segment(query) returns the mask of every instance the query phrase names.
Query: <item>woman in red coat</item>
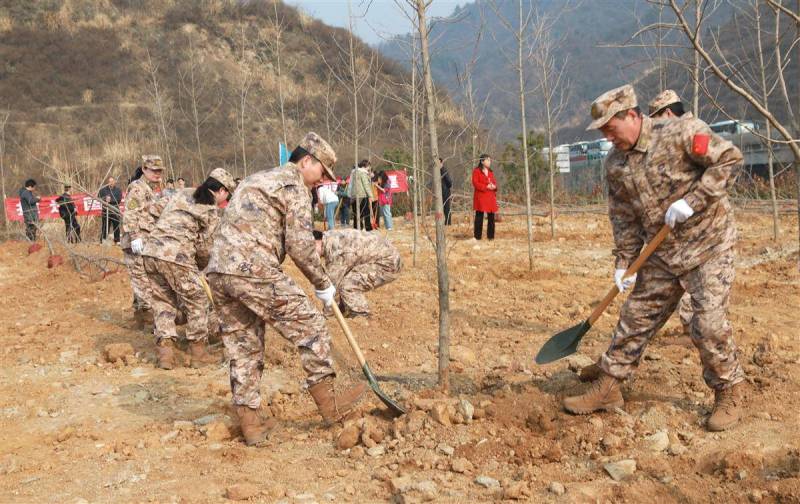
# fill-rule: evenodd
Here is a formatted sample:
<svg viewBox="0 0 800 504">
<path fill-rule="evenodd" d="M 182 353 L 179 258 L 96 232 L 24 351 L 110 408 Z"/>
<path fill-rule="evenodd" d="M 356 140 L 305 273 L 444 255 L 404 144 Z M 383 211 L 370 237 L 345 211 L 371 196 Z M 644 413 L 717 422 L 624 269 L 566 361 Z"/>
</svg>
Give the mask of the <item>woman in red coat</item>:
<svg viewBox="0 0 800 504">
<path fill-rule="evenodd" d="M 495 177 L 491 168 L 491 157 L 487 154 L 481 154 L 478 166 L 473 170 L 472 179 L 474 190 L 473 207 L 475 211 L 474 230 L 474 236 L 476 240 L 481 240 L 482 236 L 484 213 L 488 214 L 487 237 L 490 241 L 494 239 L 495 223 L 495 215 L 498 210 L 496 195 L 497 187 Z"/>
</svg>

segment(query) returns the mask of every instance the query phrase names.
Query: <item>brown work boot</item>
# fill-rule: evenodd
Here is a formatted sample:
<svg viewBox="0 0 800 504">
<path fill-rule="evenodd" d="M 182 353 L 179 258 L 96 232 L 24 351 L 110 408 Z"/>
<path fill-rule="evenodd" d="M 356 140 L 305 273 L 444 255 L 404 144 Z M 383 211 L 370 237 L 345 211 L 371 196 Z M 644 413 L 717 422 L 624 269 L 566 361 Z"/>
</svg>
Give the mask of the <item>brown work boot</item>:
<svg viewBox="0 0 800 504">
<path fill-rule="evenodd" d="M 588 414 L 600 410 L 610 410 L 616 407 L 621 407 L 625 404 L 621 391 L 621 380 L 601 372 L 600 377 L 593 383 L 587 392 L 579 396 L 568 397 L 563 400 L 564 408 L 569 412 L 575 414 Z"/>
<path fill-rule="evenodd" d="M 278 421 L 272 417 L 264 418 L 258 410 L 242 405 L 236 405 L 235 410 L 239 420 L 240 426 L 246 445 L 251 446 L 256 446 L 264 442 L 278 425 Z"/>
<path fill-rule="evenodd" d="M 196 369 L 211 364 L 218 364 L 220 360 L 206 351 L 206 343 L 203 341 L 190 341 L 189 346 L 191 361 L 190 366 Z"/>
<path fill-rule="evenodd" d="M 594 381 L 600 377 L 602 373 L 602 371 L 597 363 L 594 363 L 590 365 L 584 367 L 580 370 L 578 378 L 582 382 L 590 382 Z"/>
<path fill-rule="evenodd" d="M 175 366 L 175 361 L 174 342 L 170 339 L 162 339 L 158 344 L 156 348 L 157 354 L 157 367 L 161 369 L 172 370 Z"/>
<path fill-rule="evenodd" d="M 726 430 L 734 425 L 739 421 L 741 414 L 741 406 L 743 401 L 742 384 L 736 384 L 728 388 L 721 390 L 715 390 L 715 402 L 713 411 L 707 421 L 707 430 L 716 432 Z"/>
<path fill-rule="evenodd" d="M 309 392 L 312 396 L 326 424 L 331 424 L 340 420 L 350 413 L 359 401 L 366 390 L 366 384 L 361 382 L 340 394 L 336 395 L 334 389 L 334 381 L 333 377 L 327 377 L 320 382 L 310 387 Z"/>
</svg>

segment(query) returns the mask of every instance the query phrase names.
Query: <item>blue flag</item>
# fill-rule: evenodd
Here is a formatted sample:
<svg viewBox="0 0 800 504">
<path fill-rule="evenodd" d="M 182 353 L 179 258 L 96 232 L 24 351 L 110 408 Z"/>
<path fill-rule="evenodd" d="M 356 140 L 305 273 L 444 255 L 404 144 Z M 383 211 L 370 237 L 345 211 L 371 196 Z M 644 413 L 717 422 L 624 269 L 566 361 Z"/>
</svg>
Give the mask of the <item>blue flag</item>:
<svg viewBox="0 0 800 504">
<path fill-rule="evenodd" d="M 290 154 L 285 144 L 279 142 L 279 164 L 282 165 L 288 162 L 289 160 Z"/>
</svg>

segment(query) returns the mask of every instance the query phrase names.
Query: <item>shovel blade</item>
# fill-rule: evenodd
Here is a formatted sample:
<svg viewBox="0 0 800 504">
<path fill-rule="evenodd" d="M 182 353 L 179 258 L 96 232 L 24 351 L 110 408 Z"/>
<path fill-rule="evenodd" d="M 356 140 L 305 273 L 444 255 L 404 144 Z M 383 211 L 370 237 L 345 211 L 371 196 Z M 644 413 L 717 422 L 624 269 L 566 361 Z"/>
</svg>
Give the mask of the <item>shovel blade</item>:
<svg viewBox="0 0 800 504">
<path fill-rule="evenodd" d="M 550 338 L 541 348 L 535 358 L 535 362 L 540 365 L 550 363 L 575 353 L 581 340 L 591 327 L 590 323 L 587 320 L 582 323 L 560 332 Z"/>
<path fill-rule="evenodd" d="M 405 414 L 406 410 L 384 393 L 381 389 L 376 378 L 369 367 L 367 363 L 364 363 L 362 370 L 371 388 L 375 394 L 389 409 L 395 416 L 400 416 Z"/>
</svg>

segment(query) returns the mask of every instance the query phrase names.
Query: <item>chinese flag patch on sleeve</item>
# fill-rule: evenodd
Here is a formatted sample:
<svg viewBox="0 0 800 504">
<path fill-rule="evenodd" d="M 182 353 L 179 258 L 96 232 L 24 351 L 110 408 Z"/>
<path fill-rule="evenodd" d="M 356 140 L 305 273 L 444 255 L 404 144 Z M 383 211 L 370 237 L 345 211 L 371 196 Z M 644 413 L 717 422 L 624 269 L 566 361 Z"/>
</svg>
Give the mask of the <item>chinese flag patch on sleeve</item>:
<svg viewBox="0 0 800 504">
<path fill-rule="evenodd" d="M 710 139 L 710 135 L 704 134 L 695 134 L 693 138 L 692 149 L 692 153 L 695 155 L 705 155 L 707 152 Z"/>
</svg>

